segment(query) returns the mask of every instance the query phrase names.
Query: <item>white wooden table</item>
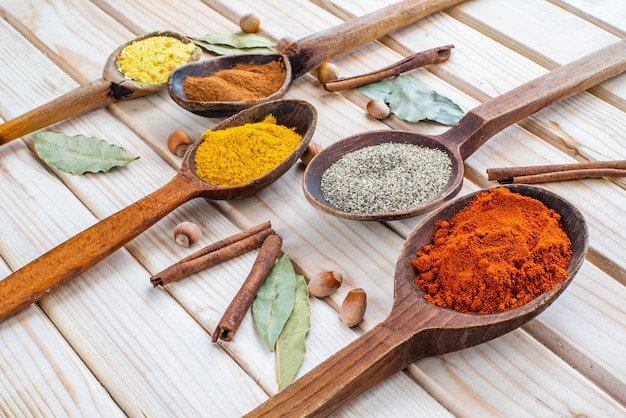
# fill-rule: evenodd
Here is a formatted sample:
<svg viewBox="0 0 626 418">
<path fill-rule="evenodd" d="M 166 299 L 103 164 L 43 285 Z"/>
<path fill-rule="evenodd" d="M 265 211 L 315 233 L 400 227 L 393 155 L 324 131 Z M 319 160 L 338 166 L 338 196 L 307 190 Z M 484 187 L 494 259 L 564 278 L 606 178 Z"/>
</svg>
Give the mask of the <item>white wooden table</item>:
<svg viewBox="0 0 626 418">
<path fill-rule="evenodd" d="M 178 222 L 189 219 L 203 227 L 202 246 L 269 219 L 284 239 L 283 247 L 306 276 L 325 270 L 337 270 L 344 274 L 344 284 L 336 294 L 324 300 L 312 299 L 312 329 L 307 337 L 308 351 L 298 377 L 385 318 L 391 308 L 394 265 L 405 237 L 422 217 L 382 224 L 341 220 L 324 215 L 306 202 L 301 189 L 302 166 L 296 166 L 277 182 L 252 198 L 231 202 L 197 199 L 179 208 L 120 251 L 31 307 L 0 323 L 0 416 L 222 416 L 233 417 L 245 414 L 277 391 L 273 355 L 267 352 L 247 316 L 232 343 L 212 344 L 211 333 L 249 270 L 254 252 L 163 288 L 153 289 L 148 277 L 191 252 L 174 244 L 170 233 Z M 575 280 L 551 307 L 519 330 L 471 349 L 420 360 L 338 411 L 336 416 L 625 416 L 626 412 L 626 239 L 623 228 L 626 217 L 626 182 L 598 179 L 544 184 L 582 210 L 590 226 L 590 252 Z M 299 38 L 392 3 L 388 0 L 256 0 L 181 0 L 175 3 L 150 0 L 0 0 L 0 118 L 6 121 L 83 83 L 100 78 L 106 58 L 117 46 L 141 34 L 164 28 L 191 36 L 238 31 L 238 17 L 253 10 L 260 15 L 263 33 L 276 39 L 286 36 Z M 624 38 L 626 31 L 626 4 L 621 0 L 470 0 L 445 12 L 433 15 L 334 61 L 344 76 L 360 74 L 391 64 L 409 53 L 452 43 L 455 47 L 449 62 L 410 73 L 466 110 L 563 64 Z M 127 167 L 104 174 L 75 176 L 50 169 L 34 156 L 31 134 L 0 148 L 0 278 L 5 276 L 80 231 L 162 186 L 176 174 L 180 159 L 167 152 L 166 139 L 171 130 L 184 129 L 195 138 L 219 121 L 190 114 L 173 103 L 166 91 L 87 113 L 47 128 L 70 135 L 81 134 L 106 139 L 142 158 Z M 463 193 L 497 184 L 486 180 L 486 167 L 626 159 L 626 76 L 622 75 L 544 110 L 495 136 L 467 160 Z M 365 116 L 365 98 L 356 92 L 326 93 L 311 74 L 297 80 L 286 97 L 309 100 L 320 113 L 314 140 L 324 145 L 365 130 L 395 128 L 437 134 L 447 128 L 425 123 L 410 125 L 391 118 L 381 123 Z M 365 319 L 357 329 L 347 329 L 338 319 L 337 309 L 349 288 L 364 287 L 370 299 Z"/>
</svg>

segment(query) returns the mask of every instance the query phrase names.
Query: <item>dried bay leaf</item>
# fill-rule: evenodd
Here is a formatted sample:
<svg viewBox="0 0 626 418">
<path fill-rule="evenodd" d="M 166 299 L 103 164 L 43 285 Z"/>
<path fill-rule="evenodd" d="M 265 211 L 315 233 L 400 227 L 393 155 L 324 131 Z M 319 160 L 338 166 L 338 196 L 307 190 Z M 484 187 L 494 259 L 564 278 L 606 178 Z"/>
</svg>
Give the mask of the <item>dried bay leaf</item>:
<svg viewBox="0 0 626 418">
<path fill-rule="evenodd" d="M 384 79 L 379 81 L 362 86 L 361 86 L 356 89 L 367 97 L 373 100 L 378 100 L 386 102 L 387 96 L 391 93 L 393 84 L 388 80 Z"/>
<path fill-rule="evenodd" d="M 213 33 L 196 38 L 193 38 L 192 41 L 201 48 L 219 55 L 232 55 L 246 53 L 272 53 L 276 51 L 272 48 L 276 46 L 276 41 L 264 36 L 252 33 L 219 34 Z"/>
<path fill-rule="evenodd" d="M 251 54 L 256 54 L 273 53 L 274 50 L 267 48 L 257 47 L 259 48 L 237 48 L 225 45 L 214 44 L 198 42 L 194 42 L 195 44 L 208 51 L 214 53 L 218 55 L 228 55 Z"/>
<path fill-rule="evenodd" d="M 292 263 L 287 254 L 284 254 L 276 263 L 272 268 L 268 276 L 257 292 L 257 293 L 252 305 L 252 314 L 255 327 L 271 353 L 274 350 L 277 340 L 292 312 L 295 304 L 297 283 L 295 274 Z"/>
<path fill-rule="evenodd" d="M 109 171 L 112 167 L 124 166 L 139 158 L 130 156 L 125 149 L 98 138 L 88 137 L 82 135 L 70 136 L 55 132 L 42 132 L 34 136 L 35 151 L 42 160 L 61 171 L 79 175 L 89 172 Z"/>
<path fill-rule="evenodd" d="M 391 112 L 399 118 L 407 121 L 413 123 L 423 120 L 434 120 L 439 112 L 439 105 L 435 100 L 435 92 L 422 87 L 422 83 L 414 79 L 400 77 L 396 77 L 393 82 L 391 93 L 387 96 L 386 101 L 389 105 Z"/>
<path fill-rule="evenodd" d="M 275 351 L 278 382 L 278 389 L 281 390 L 292 382 L 303 361 L 306 351 L 305 337 L 311 327 L 310 317 L 311 315 L 311 309 L 309 299 L 309 293 L 305 279 L 300 275 L 296 275 L 297 287 L 294 308 L 277 341 Z"/>
<path fill-rule="evenodd" d="M 424 120 L 434 121 L 446 125 L 455 125 L 463 115 L 463 111 L 458 105 L 448 98 L 439 94 L 435 91 L 430 89 L 417 79 L 398 75 L 392 81 L 382 80 L 356 89 L 371 99 L 381 100 L 388 104 L 391 112 L 398 118 L 411 123 L 415 123 Z"/>
</svg>

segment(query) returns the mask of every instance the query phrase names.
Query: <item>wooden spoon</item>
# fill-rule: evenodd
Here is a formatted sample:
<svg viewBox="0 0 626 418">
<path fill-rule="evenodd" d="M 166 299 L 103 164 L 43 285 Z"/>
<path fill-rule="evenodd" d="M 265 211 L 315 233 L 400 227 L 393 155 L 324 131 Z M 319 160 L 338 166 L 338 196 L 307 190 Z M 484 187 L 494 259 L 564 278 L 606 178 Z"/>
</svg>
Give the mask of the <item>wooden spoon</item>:
<svg viewBox="0 0 626 418">
<path fill-rule="evenodd" d="M 327 416 L 345 403 L 357 397 L 400 370 L 420 359 L 470 347 L 491 340 L 517 328 L 537 315 L 550 305 L 572 280 L 583 261 L 588 247 L 588 232 L 584 217 L 575 207 L 552 192 L 534 186 L 522 185 L 505 186 L 514 192 L 537 199 L 561 215 L 563 228 L 572 242 L 572 255 L 568 268 L 569 277 L 565 282 L 521 307 L 495 314 L 483 315 L 467 314 L 439 307 L 430 303 L 423 298 L 424 293 L 414 284 L 415 274 L 411 261 L 423 246 L 432 242 L 435 221 L 441 219 L 448 220 L 469 203 L 478 192 L 463 197 L 449 203 L 427 217 L 408 236 L 396 266 L 394 286 L 394 303 L 389 316 L 382 322 L 249 413 L 247 417 L 266 416 Z"/>
<path fill-rule="evenodd" d="M 593 86 L 626 70 L 626 38 L 561 67 L 489 101 L 468 112 L 459 123 L 442 134 L 434 136 L 404 131 L 371 131 L 346 138 L 331 145 L 316 155 L 307 166 L 303 180 L 304 193 L 310 203 L 325 213 L 344 218 L 360 220 L 388 220 L 406 218 L 431 210 L 457 194 L 462 186 L 464 170 L 463 161 L 467 158 L 491 137 L 505 128 L 545 107 Z M 325 198 L 320 188 L 321 176 L 331 165 L 346 154 L 362 148 L 388 142 L 408 143 L 430 148 L 436 148 L 448 153 L 452 163 L 452 174 L 443 191 L 426 203 L 409 209 L 385 213 L 369 214 L 345 212 L 331 205 Z"/>
<path fill-rule="evenodd" d="M 280 100 L 262 104 L 245 110 L 215 126 L 214 130 L 262 121 L 268 114 L 272 114 L 280 125 L 294 128 L 302 137 L 301 143 L 286 159 L 269 172 L 247 183 L 236 186 L 214 186 L 203 181 L 195 173 L 194 155 L 203 138 L 195 141 L 185 154 L 180 171 L 171 181 L 156 191 L 112 215 L 66 241 L 0 281 L 0 322 L 37 300 L 53 289 L 71 280 L 123 246 L 180 205 L 196 197 L 225 200 L 244 198 L 255 194 L 281 177 L 300 157 L 306 149 L 315 130 L 317 119 L 317 113 L 314 107 L 307 102 L 295 100 Z"/>
<path fill-rule="evenodd" d="M 293 81 L 323 63 L 374 40 L 424 17 L 462 2 L 464 0 L 405 0 L 298 40 L 279 53 L 273 54 L 248 54 L 220 57 L 186 65 L 176 70 L 172 73 L 168 82 L 168 91 L 173 100 L 185 109 L 202 116 L 217 117 L 228 115 L 258 103 L 273 100 L 284 95 Z M 276 92 L 266 97 L 253 101 L 221 101 L 207 102 L 190 100 L 184 92 L 183 83 L 187 77 L 207 77 L 220 70 L 233 68 L 240 63 L 266 64 L 278 60 L 284 69 L 285 77 L 283 84 Z"/>
<path fill-rule="evenodd" d="M 68 118 L 100 107 L 112 103 L 147 95 L 165 88 L 168 83 L 144 83 L 125 78 L 118 68 L 116 61 L 119 54 L 128 44 L 147 38 L 157 36 L 169 36 L 187 43 L 191 40 L 177 33 L 166 31 L 159 31 L 146 34 L 136 38 L 122 45 L 110 54 L 104 67 L 102 78 L 79 87 L 51 101 L 0 125 L 0 146 L 24 135 Z M 196 47 L 189 60 L 194 62 L 201 57 L 201 50 Z"/>
</svg>

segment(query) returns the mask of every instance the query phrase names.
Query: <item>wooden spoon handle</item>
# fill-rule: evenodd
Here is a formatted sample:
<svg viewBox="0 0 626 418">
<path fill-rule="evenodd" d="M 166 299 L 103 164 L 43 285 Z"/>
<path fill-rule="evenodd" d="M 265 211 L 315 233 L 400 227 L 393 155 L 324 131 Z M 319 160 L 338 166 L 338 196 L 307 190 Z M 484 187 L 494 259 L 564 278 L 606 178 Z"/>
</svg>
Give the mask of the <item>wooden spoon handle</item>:
<svg viewBox="0 0 626 418">
<path fill-rule="evenodd" d="M 294 416 L 301 417 L 328 416 L 340 406 L 364 393 L 406 366 L 406 357 L 402 352 L 408 338 L 381 324 L 380 324 L 332 356 L 305 375 L 298 379 L 245 416 L 248 417 L 277 416 Z"/>
<path fill-rule="evenodd" d="M 418 68 L 427 65 L 439 63 L 446 61 L 450 56 L 451 49 L 455 47 L 452 45 L 447 45 L 419 52 L 389 66 L 373 72 L 357 76 L 329 81 L 324 84 L 324 88 L 331 92 L 356 88 L 368 84 Z"/>
<path fill-rule="evenodd" d="M 76 277 L 120 248 L 181 204 L 198 194 L 187 178 L 179 174 L 166 185 L 131 205 L 119 211 L 59 245 L 0 281 L 0 322 L 21 309 L 35 302 L 50 291 Z"/>
<path fill-rule="evenodd" d="M 0 125 L 0 146 L 22 136 L 68 118 L 131 96 L 137 97 L 136 93 L 117 84 L 101 78 L 101 79 L 83 85 L 61 96 L 26 113 Z"/>
<path fill-rule="evenodd" d="M 289 58 L 292 69 L 292 78 L 296 79 L 321 64 L 365 44 L 381 37 L 419 19 L 445 9 L 462 2 L 464 0 L 404 0 L 347 22 L 298 40 L 284 51 Z"/>
<path fill-rule="evenodd" d="M 619 74 L 626 70 L 626 38 L 570 63 L 562 66 L 536 79 L 526 83 L 471 110 L 458 125 L 444 133 L 446 140 L 454 141 L 453 138 L 465 131 L 464 140 L 459 145 L 462 158 L 466 159 L 483 144 L 486 140 L 503 129 L 531 115 L 539 110 Z"/>
</svg>

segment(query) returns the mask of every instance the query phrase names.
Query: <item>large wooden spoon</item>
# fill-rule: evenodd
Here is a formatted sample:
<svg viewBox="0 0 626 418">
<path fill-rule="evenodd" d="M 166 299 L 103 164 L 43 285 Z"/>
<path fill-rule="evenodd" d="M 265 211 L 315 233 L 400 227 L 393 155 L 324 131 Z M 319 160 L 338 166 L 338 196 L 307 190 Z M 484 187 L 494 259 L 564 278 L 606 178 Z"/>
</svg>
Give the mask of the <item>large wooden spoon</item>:
<svg viewBox="0 0 626 418">
<path fill-rule="evenodd" d="M 100 107 L 108 104 L 139 97 L 161 90 L 166 87 L 167 82 L 157 83 L 145 83 L 126 78 L 118 69 L 116 61 L 119 54 L 128 44 L 147 38 L 157 36 L 170 36 L 188 44 L 189 39 L 177 33 L 166 31 L 159 31 L 146 34 L 136 38 L 120 46 L 110 54 L 104 67 L 102 78 L 83 85 L 61 96 L 26 113 L 0 125 L 0 146 L 22 136 L 68 118 Z M 190 57 L 190 61 L 197 61 L 201 55 L 201 51 L 197 46 Z"/>
<path fill-rule="evenodd" d="M 355 135 L 336 142 L 323 150 L 313 158 L 307 166 L 303 181 L 304 193 L 310 203 L 325 213 L 344 218 L 360 220 L 388 220 L 406 218 L 431 210 L 457 194 L 461 188 L 464 174 L 464 161 L 491 137 L 505 128 L 543 108 L 593 86 L 626 70 L 626 39 L 625 39 L 558 68 L 536 79 L 526 83 L 467 112 L 459 123 L 442 134 L 434 136 L 424 135 L 413 132 L 392 130 L 382 131 L 371 131 Z M 333 164 L 346 154 L 362 148 L 388 142 L 408 143 L 430 148 L 437 148 L 448 154 L 452 163 L 452 174 L 444 189 L 431 200 L 415 207 L 392 212 L 371 214 L 346 212 L 335 207 L 326 200 L 320 186 L 322 174 Z"/>
<path fill-rule="evenodd" d="M 185 109 L 202 116 L 217 117 L 228 115 L 261 102 L 274 100 L 285 94 L 293 81 L 323 63 L 381 37 L 419 19 L 462 2 L 464 0 L 405 0 L 298 40 L 279 53 L 273 54 L 247 54 L 221 57 L 189 64 L 179 68 L 171 74 L 168 84 L 168 91 L 173 100 Z M 208 102 L 192 100 L 184 93 L 183 82 L 188 77 L 207 77 L 220 70 L 232 68 L 241 63 L 267 64 L 276 61 L 281 62 L 285 78 L 281 87 L 274 93 L 266 97 L 253 101 L 218 101 Z"/>
<path fill-rule="evenodd" d="M 515 329 L 536 316 L 551 304 L 570 282 L 583 262 L 588 246 L 588 232 L 584 217 L 575 207 L 552 192 L 534 186 L 522 185 L 508 186 L 511 191 L 537 199 L 561 215 L 563 228 L 571 240 L 573 253 L 568 268 L 569 277 L 565 282 L 521 307 L 500 313 L 485 315 L 466 314 L 438 307 L 425 300 L 422 291 L 414 284 L 415 274 L 411 261 L 423 246 L 432 242 L 435 221 L 441 219 L 448 220 L 469 203 L 478 192 L 457 199 L 429 215 L 408 236 L 396 266 L 394 288 L 394 303 L 390 314 L 385 320 L 274 396 L 247 415 L 251 417 L 264 416 L 280 416 L 315 417 L 328 415 L 345 403 L 357 397 L 400 370 L 419 359 L 466 348 L 488 341 Z"/>
<path fill-rule="evenodd" d="M 306 149 L 316 127 L 317 113 L 314 107 L 307 102 L 295 100 L 279 100 L 266 103 L 247 109 L 216 125 L 213 130 L 259 122 L 271 113 L 279 124 L 292 128 L 303 137 L 297 148 L 284 160 L 269 172 L 247 183 L 235 186 L 214 186 L 203 181 L 195 173 L 194 155 L 203 138 L 195 141 L 185 154 L 180 171 L 170 182 L 147 196 L 101 221 L 49 251 L 4 279 L 0 283 L 0 322 L 37 300 L 53 289 L 71 280 L 123 246 L 180 205 L 196 197 L 202 196 L 213 199 L 237 199 L 251 196 L 277 180 L 296 162 Z"/>
</svg>

